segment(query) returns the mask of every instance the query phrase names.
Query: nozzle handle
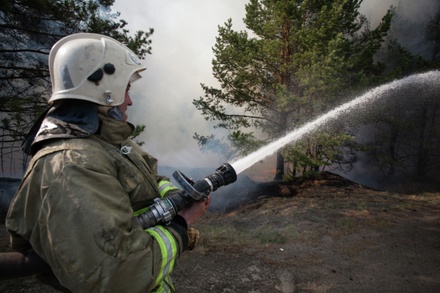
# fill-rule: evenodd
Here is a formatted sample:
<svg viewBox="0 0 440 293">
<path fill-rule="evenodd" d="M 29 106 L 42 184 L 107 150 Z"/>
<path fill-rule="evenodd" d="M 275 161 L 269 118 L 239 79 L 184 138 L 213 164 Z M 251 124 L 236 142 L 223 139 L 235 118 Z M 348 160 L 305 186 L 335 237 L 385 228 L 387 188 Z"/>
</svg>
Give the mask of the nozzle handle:
<svg viewBox="0 0 440 293">
<path fill-rule="evenodd" d="M 207 194 L 202 193 L 195 189 L 193 186 L 194 184 L 198 185 L 195 183 L 181 172 L 177 170 L 173 174 L 173 176 L 178 183 L 181 187 L 186 193 L 186 195 L 190 196 L 193 199 L 197 201 L 201 201 L 207 197 Z"/>
<path fill-rule="evenodd" d="M 173 176 L 188 196 L 197 201 L 205 200 L 211 191 L 217 190 L 220 186 L 224 186 L 234 182 L 237 180 L 237 175 L 231 164 L 225 163 L 218 168 L 217 168 L 213 174 L 207 176 L 203 179 L 196 182 L 192 181 L 192 180 L 179 171 L 174 171 Z"/>
</svg>

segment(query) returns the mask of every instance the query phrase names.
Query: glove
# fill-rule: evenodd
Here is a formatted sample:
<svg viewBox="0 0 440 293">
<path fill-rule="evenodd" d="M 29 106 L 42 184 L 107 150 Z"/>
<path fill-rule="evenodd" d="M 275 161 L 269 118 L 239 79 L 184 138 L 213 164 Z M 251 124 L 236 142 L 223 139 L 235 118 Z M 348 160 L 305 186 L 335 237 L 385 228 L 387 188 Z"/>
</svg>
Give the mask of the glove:
<svg viewBox="0 0 440 293">
<path fill-rule="evenodd" d="M 188 250 L 192 250 L 196 247 L 200 240 L 200 231 L 195 228 L 190 226 L 187 230 L 188 240 Z"/>
</svg>

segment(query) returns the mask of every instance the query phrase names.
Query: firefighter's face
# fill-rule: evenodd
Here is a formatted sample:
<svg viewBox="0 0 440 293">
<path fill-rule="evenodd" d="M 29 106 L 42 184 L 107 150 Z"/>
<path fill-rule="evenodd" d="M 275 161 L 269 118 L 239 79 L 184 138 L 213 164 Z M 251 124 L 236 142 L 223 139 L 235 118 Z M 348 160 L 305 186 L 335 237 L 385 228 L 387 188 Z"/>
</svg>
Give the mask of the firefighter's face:
<svg viewBox="0 0 440 293">
<path fill-rule="evenodd" d="M 122 104 L 118 106 L 119 110 L 123 113 L 123 122 L 127 122 L 127 120 L 128 116 L 127 116 L 126 112 L 128 108 L 128 106 L 130 106 L 132 105 L 132 101 L 130 97 L 129 92 L 131 86 L 129 83 L 128 85 L 125 92 L 125 98 L 123 103 Z"/>
</svg>

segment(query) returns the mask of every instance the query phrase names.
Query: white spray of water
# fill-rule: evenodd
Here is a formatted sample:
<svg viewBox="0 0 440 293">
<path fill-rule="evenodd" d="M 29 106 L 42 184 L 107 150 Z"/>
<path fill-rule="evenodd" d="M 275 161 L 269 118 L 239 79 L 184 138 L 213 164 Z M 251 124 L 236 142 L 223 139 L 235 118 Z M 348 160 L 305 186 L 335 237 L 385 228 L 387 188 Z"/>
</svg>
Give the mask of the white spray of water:
<svg viewBox="0 0 440 293">
<path fill-rule="evenodd" d="M 375 88 L 358 97 L 353 100 L 342 105 L 324 114 L 313 121 L 306 124 L 299 128 L 294 130 L 283 137 L 261 148 L 245 157 L 239 159 L 231 164 L 237 174 L 239 174 L 259 161 L 269 156 L 287 144 L 295 142 L 301 139 L 306 134 L 308 134 L 316 130 L 330 121 L 338 118 L 342 114 L 346 113 L 365 105 L 391 91 L 396 90 L 403 86 L 420 82 L 428 82 L 430 85 L 433 82 L 440 82 L 440 71 L 432 71 L 425 73 L 412 75 L 408 77 L 398 80 L 389 83 Z"/>
</svg>

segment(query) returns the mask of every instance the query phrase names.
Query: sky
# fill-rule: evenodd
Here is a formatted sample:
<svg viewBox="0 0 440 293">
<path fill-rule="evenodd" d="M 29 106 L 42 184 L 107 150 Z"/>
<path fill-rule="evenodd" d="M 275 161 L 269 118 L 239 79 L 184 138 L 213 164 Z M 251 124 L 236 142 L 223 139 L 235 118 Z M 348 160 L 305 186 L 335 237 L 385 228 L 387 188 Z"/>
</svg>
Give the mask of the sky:
<svg viewBox="0 0 440 293">
<path fill-rule="evenodd" d="M 217 167 L 223 163 L 223 159 L 211 153 L 202 153 L 193 137 L 195 132 L 204 135 L 208 135 L 214 132 L 213 123 L 205 120 L 192 103 L 192 100 L 204 95 L 200 83 L 216 87 L 217 82 L 212 75 L 211 64 L 213 57 L 212 48 L 215 44 L 215 39 L 218 34 L 218 27 L 231 18 L 234 30 L 244 30 L 245 5 L 249 0 L 132 0 L 128 1 L 116 0 L 112 10 L 121 12 L 120 18 L 126 20 L 131 33 L 140 30 L 148 31 L 150 27 L 154 29 L 152 48 L 152 53 L 143 61 L 147 68 L 142 74 L 143 78 L 132 85 L 131 96 L 134 104 L 128 112 L 132 123 L 146 125 L 146 129 L 138 140 L 145 142 L 143 148 L 159 159 L 161 165 L 177 167 Z M 401 5 L 408 13 L 408 18 L 423 19 L 428 11 L 433 11 L 438 5 L 438 0 L 364 0 L 360 11 L 370 19 L 373 28 L 379 22 L 390 5 Z"/>
</svg>

